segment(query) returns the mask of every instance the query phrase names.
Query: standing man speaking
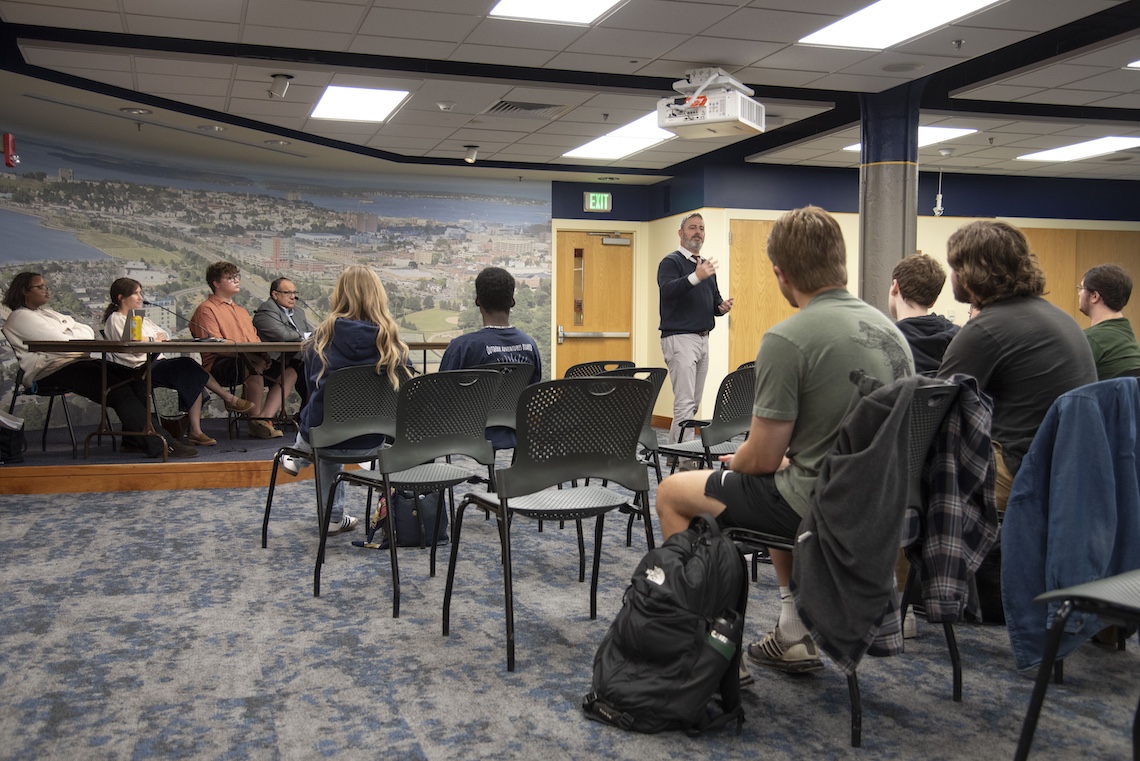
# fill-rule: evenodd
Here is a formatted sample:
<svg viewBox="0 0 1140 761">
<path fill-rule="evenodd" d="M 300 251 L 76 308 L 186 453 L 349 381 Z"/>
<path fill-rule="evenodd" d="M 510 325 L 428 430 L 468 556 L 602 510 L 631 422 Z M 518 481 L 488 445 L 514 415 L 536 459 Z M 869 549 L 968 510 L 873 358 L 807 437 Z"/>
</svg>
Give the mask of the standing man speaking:
<svg viewBox="0 0 1140 761">
<path fill-rule="evenodd" d="M 708 335 L 715 325 L 715 317 L 728 313 L 732 306 L 733 299 L 723 300 L 716 283 L 716 260 L 701 258 L 700 253 L 705 237 L 703 218 L 698 212 L 683 217 L 679 230 L 680 247 L 662 259 L 658 271 L 661 344 L 674 395 L 673 417 L 668 440 L 678 442 L 681 431 L 679 421 L 695 417 L 703 391 L 708 368 Z"/>
</svg>

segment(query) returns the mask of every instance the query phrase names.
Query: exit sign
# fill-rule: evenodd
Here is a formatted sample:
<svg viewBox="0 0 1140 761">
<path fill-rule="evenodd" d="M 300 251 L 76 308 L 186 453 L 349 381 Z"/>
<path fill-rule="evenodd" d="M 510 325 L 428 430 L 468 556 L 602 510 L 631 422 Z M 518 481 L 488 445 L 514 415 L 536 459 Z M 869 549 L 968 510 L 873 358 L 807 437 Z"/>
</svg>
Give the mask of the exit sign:
<svg viewBox="0 0 1140 761">
<path fill-rule="evenodd" d="M 612 195 L 608 192 L 584 192 L 584 212 L 610 212 L 612 209 Z"/>
</svg>

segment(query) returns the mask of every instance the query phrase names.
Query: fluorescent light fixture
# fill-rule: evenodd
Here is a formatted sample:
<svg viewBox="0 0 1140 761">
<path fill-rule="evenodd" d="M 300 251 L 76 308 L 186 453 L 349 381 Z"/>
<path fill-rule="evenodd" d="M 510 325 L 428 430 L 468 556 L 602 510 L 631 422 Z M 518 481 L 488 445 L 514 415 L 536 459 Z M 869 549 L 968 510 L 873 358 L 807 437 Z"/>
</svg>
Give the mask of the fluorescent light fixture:
<svg viewBox="0 0 1140 761">
<path fill-rule="evenodd" d="M 1074 161 L 1116 152 L 1133 148 L 1140 146 L 1140 137 L 1104 137 L 1089 141 L 1054 149 L 1037 152 L 1017 157 L 1018 160 L 1057 162 Z"/>
<path fill-rule="evenodd" d="M 943 142 L 977 132 L 974 128 L 955 128 L 924 126 L 919 126 L 917 147 L 924 147 Z M 846 147 L 842 150 L 857 152 L 861 150 L 861 142 Z"/>
<path fill-rule="evenodd" d="M 657 127 L 657 113 L 654 111 L 639 119 L 597 139 L 563 154 L 564 158 L 603 159 L 609 160 L 618 159 L 639 152 L 659 143 L 677 137 L 673 133 Z"/>
<path fill-rule="evenodd" d="M 1140 69 L 1140 60 L 1138 60 L 1128 64 L 1126 68 L 1139 69 Z"/>
<path fill-rule="evenodd" d="M 384 122 L 406 98 L 410 94 L 406 91 L 334 86 L 329 85 L 311 114 L 312 118 L 336 120 L 370 122 Z"/>
<path fill-rule="evenodd" d="M 588 25 L 623 0 L 500 0 L 490 12 L 490 16 L 516 20 L 553 23 Z"/>
<path fill-rule="evenodd" d="M 931 31 L 984 8 L 1005 0 L 880 0 L 798 41 L 803 44 L 831 47 L 881 50 Z"/>
</svg>

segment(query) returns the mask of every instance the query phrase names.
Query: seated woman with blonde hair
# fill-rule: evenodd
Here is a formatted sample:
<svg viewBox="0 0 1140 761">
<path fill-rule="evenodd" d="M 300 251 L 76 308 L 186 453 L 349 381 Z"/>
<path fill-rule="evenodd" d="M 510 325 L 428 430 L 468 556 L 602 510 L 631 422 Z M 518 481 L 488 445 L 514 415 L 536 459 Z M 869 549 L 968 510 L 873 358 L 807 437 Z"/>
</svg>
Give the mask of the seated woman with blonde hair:
<svg viewBox="0 0 1140 761">
<path fill-rule="evenodd" d="M 212 446 L 218 442 L 201 430 L 202 389 L 208 388 L 223 400 L 228 411 L 243 413 L 253 409 L 253 403 L 238 397 L 222 387 L 200 364 L 190 357 L 165 358 L 159 354 L 152 366 L 152 386 L 174 389 L 178 397 L 178 409 L 185 414 L 189 424 L 188 439 L 191 445 Z M 110 287 L 110 302 L 103 314 L 105 337 L 113 339 L 124 335 L 128 310 L 142 308 L 143 300 L 141 285 L 136 279 L 117 278 Z M 117 353 L 110 356 L 113 362 L 131 368 L 141 367 L 145 361 L 145 353 Z M 142 325 L 143 340 L 168 341 L 170 337 L 150 320 L 144 317 Z"/>
<path fill-rule="evenodd" d="M 387 294 L 378 276 L 369 267 L 349 266 L 340 276 L 330 298 L 330 313 L 301 348 L 310 395 L 308 403 L 301 411 L 296 448 L 311 452 L 307 438 L 310 430 L 323 422 L 325 381 L 330 373 L 343 368 L 366 365 L 374 366 L 377 374 L 386 374 L 395 388 L 411 374 L 408 346 L 399 337 L 396 323 L 389 311 Z M 343 483 L 334 498 L 329 529 L 329 535 L 354 530 L 358 519 L 343 512 Z M 384 442 L 374 437 L 361 437 L 348 443 L 354 445 L 336 450 L 337 454 L 365 453 Z M 321 460 L 320 481 L 330 485 L 342 467 L 339 463 Z M 310 462 L 283 456 L 280 464 L 294 476 Z M 317 502 L 323 513 L 326 494 L 319 493 Z"/>
</svg>

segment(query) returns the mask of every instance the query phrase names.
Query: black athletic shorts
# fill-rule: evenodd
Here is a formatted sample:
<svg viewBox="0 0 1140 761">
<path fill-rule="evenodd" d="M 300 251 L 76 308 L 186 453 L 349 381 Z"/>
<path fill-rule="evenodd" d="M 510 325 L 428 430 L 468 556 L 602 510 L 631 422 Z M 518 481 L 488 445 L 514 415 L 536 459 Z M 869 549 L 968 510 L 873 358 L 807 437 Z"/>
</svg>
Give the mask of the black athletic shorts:
<svg viewBox="0 0 1140 761">
<path fill-rule="evenodd" d="M 727 470 L 720 469 L 713 472 L 706 481 L 705 495 L 726 504 L 726 508 L 718 517 L 718 523 L 723 526 L 745 528 L 791 539 L 797 535 L 801 517 L 792 509 L 778 492 L 772 475 L 761 476 L 742 474 Z"/>
</svg>

